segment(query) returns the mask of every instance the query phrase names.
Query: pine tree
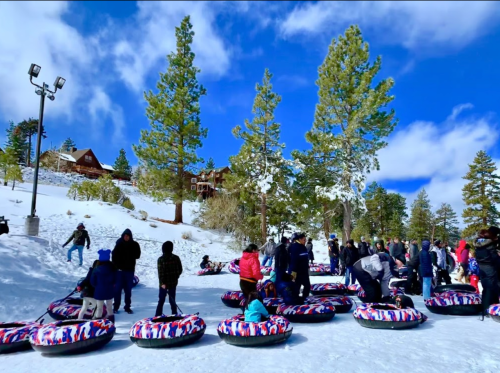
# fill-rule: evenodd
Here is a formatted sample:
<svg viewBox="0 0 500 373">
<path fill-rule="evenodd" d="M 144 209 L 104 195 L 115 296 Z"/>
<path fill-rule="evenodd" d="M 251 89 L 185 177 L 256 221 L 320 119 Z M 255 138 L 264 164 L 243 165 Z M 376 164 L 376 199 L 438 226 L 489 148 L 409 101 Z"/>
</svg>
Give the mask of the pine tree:
<svg viewBox="0 0 500 373">
<path fill-rule="evenodd" d="M 126 153 L 124 149 L 122 148 L 119 152 L 119 156 L 116 158 L 115 163 L 113 167 L 115 171 L 114 172 L 114 173 L 117 177 L 125 179 L 129 179 L 131 177 L 132 173 L 132 169 L 126 157 Z"/>
<path fill-rule="evenodd" d="M 274 121 L 274 112 L 281 100 L 281 96 L 272 91 L 273 87 L 271 83 L 272 75 L 267 68 L 264 73 L 262 84 L 256 84 L 256 93 L 252 111 L 254 115 L 252 121 L 245 120 L 246 132 L 238 125 L 232 130 L 235 137 L 244 141 L 239 153 L 235 156 L 229 157 L 233 173 L 227 176 L 229 181 L 237 184 L 259 199 L 260 205 L 261 241 L 265 242 L 267 238 L 268 197 L 277 197 L 280 193 L 280 189 L 286 181 L 288 166 L 282 155 L 282 151 L 285 146 L 279 142 L 280 136 L 280 124 Z"/>
<path fill-rule="evenodd" d="M 141 177 L 143 173 L 143 170 L 141 166 L 139 165 L 138 165 L 133 173 L 133 180 L 137 182 Z"/>
<path fill-rule="evenodd" d="M 150 122 L 151 130 L 141 130 L 140 145 L 134 146 L 134 150 L 137 156 L 146 169 L 147 177 L 140 180 L 139 184 L 140 190 L 146 192 L 158 200 L 163 200 L 168 197 L 172 198 L 175 204 L 175 223 L 182 223 L 183 219 L 182 209 L 183 201 L 190 195 L 186 189 L 187 183 L 187 172 L 194 171 L 194 166 L 203 160 L 196 155 L 196 149 L 202 146 L 202 139 L 207 136 L 207 130 L 201 127 L 199 101 L 201 96 L 207 95 L 204 87 L 198 83 L 197 75 L 200 71 L 193 63 L 195 56 L 191 49 L 194 34 L 189 16 L 186 16 L 181 23 L 175 30 L 177 50 L 166 57 L 169 65 L 166 73 L 160 73 L 160 79 L 157 84 L 158 93 L 154 94 L 151 90 L 145 94 L 145 98 L 148 103 L 146 114 Z"/>
<path fill-rule="evenodd" d="M 25 135 L 22 130 L 22 127 L 18 125 L 17 126 L 11 121 L 7 130 L 7 136 L 6 149 L 12 149 L 12 154 L 14 154 L 17 163 L 24 164 L 26 163 L 26 158 L 27 144 Z"/>
<path fill-rule="evenodd" d="M 364 206 L 364 200 L 361 194 L 365 186 L 365 175 L 373 169 L 378 169 L 377 151 L 388 145 L 383 139 L 392 132 L 397 122 L 394 110 L 388 112 L 383 109 L 395 98 L 388 94 L 394 84 L 393 78 L 381 80 L 375 85 L 374 81 L 381 68 L 381 59 L 379 55 L 370 65 L 368 43 L 364 42 L 359 26 L 351 26 L 346 30 L 345 35 L 333 40 L 323 64 L 319 68 L 319 77 L 316 83 L 319 88 L 319 102 L 316 107 L 313 128 L 306 134 L 306 138 L 313 148 L 311 154 L 322 165 L 323 173 L 334 177 L 334 183 L 318 176 L 316 193 L 331 200 L 336 200 L 343 205 L 343 241 L 350 238 L 353 208 Z"/>
<path fill-rule="evenodd" d="M 445 242 L 452 242 L 456 241 L 459 237 L 459 231 L 458 224 L 457 215 L 450 204 L 446 203 L 442 203 L 439 209 L 435 213 L 435 217 L 434 221 L 435 227 L 435 232 L 434 236 L 440 239 Z"/>
<path fill-rule="evenodd" d="M 408 234 L 411 239 L 415 239 L 419 241 L 425 238 L 432 238 L 432 226 L 433 216 L 429 199 L 425 189 L 422 189 L 418 194 L 416 199 L 412 204 L 410 217 L 408 229 Z"/>
<path fill-rule="evenodd" d="M 214 170 L 215 168 L 215 163 L 212 157 L 210 157 L 207 162 L 206 164 L 206 168 L 209 170 Z"/>
<path fill-rule="evenodd" d="M 12 148 L 6 148 L 4 153 L 0 153 L 0 170 L 2 171 L 4 178 L 4 186 L 7 186 L 8 182 L 7 175 L 7 173 L 10 167 L 17 164 L 16 154 Z"/>
<path fill-rule="evenodd" d="M 73 148 L 76 148 L 76 144 L 75 143 L 71 138 L 67 138 L 63 143 L 61 147 L 61 151 L 64 152 L 71 152 L 72 147 Z"/>
<path fill-rule="evenodd" d="M 33 154 L 33 146 L 32 137 L 38 133 L 38 119 L 29 118 L 28 120 L 24 120 L 17 125 L 21 128 L 21 130 L 28 141 L 27 148 L 27 153 L 26 158 L 28 166 L 32 166 L 31 165 Z M 45 130 L 42 125 L 42 138 L 47 138 Z"/>
<path fill-rule="evenodd" d="M 497 168 L 491 157 L 484 151 L 479 151 L 474 159 L 473 163 L 469 165 L 469 171 L 463 178 L 469 181 L 462 189 L 464 202 L 467 207 L 462 214 L 466 227 L 463 233 L 465 237 L 470 237 L 474 235 L 481 229 L 487 228 L 491 225 L 496 225 L 500 216 L 495 204 L 500 203 L 500 177 L 496 174 Z"/>
</svg>

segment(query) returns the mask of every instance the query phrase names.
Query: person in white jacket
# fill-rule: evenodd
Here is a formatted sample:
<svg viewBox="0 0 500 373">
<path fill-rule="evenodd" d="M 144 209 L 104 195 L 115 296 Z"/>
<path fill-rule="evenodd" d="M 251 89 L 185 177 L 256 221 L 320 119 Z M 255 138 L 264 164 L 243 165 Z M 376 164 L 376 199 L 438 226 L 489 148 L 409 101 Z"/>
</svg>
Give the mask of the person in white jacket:
<svg viewBox="0 0 500 373">
<path fill-rule="evenodd" d="M 397 277 L 398 275 L 394 268 L 396 265 L 393 259 L 387 253 L 379 253 L 362 258 L 355 263 L 353 270 L 360 285 L 365 292 L 366 303 L 382 302 L 388 300 L 390 296 L 389 282 L 392 277 Z M 398 263 L 398 267 L 403 264 Z"/>
</svg>

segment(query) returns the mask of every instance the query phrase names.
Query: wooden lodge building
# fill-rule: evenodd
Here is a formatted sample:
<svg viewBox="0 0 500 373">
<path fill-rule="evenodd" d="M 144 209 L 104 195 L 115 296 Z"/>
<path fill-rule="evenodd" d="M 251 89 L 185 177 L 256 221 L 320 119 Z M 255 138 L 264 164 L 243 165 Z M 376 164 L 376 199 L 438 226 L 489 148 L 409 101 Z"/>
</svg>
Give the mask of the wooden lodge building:
<svg viewBox="0 0 500 373">
<path fill-rule="evenodd" d="M 195 192 L 204 199 L 212 197 L 216 194 L 218 188 L 222 186 L 225 181 L 225 175 L 232 172 L 229 167 L 225 166 L 211 170 L 203 170 L 197 175 L 190 173 L 186 173 L 186 181 L 188 186 L 190 190 Z"/>
</svg>

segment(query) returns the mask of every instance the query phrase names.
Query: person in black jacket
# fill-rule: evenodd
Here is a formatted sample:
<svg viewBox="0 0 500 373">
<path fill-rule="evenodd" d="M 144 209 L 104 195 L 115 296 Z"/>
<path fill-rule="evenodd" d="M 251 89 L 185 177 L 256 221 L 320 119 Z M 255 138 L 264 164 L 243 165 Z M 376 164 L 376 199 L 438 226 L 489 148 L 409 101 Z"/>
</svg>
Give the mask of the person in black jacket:
<svg viewBox="0 0 500 373">
<path fill-rule="evenodd" d="M 302 233 L 296 234 L 294 242 L 290 245 L 289 249 L 290 260 L 288 272 L 292 277 L 295 284 L 294 295 L 298 296 L 301 287 L 303 286 L 303 290 L 302 294 L 303 298 L 308 297 L 310 292 L 309 265 L 309 255 L 305 246 L 306 240 L 306 236 Z"/>
<path fill-rule="evenodd" d="M 353 271 L 353 267 L 356 262 L 360 259 L 358 250 L 354 244 L 354 240 L 351 239 L 347 241 L 346 246 L 342 252 L 341 255 L 345 264 L 346 271 L 345 274 L 345 286 L 350 285 L 350 280 L 352 280 L 352 284 L 355 284 L 356 280 L 356 276 Z"/>
<path fill-rule="evenodd" d="M 406 253 L 406 249 L 402 243 L 400 242 L 398 237 L 395 237 L 392 244 L 390 244 L 389 249 L 390 254 L 394 261 L 398 260 L 404 264 L 406 263 L 406 259 L 405 255 Z"/>
<path fill-rule="evenodd" d="M 359 249 L 358 248 L 359 253 L 359 257 L 362 258 L 367 257 L 365 256 L 370 256 L 369 247 L 368 243 L 365 240 L 364 236 L 361 237 L 361 241 L 358 245 Z"/>
<path fill-rule="evenodd" d="M 327 243 L 328 245 L 328 253 L 330 261 L 331 275 L 333 276 L 335 275 L 339 260 L 339 250 L 338 239 L 337 239 L 335 234 L 331 234 L 329 239 Z"/>
<path fill-rule="evenodd" d="M 475 250 L 476 260 L 479 266 L 481 284 L 483 288 L 482 297 L 483 315 L 488 316 L 487 309 L 493 304 L 498 303 L 500 291 L 498 282 L 499 282 L 498 270 L 500 267 L 500 260 L 499 253 L 500 251 L 499 242 L 500 228 L 492 226 L 486 230 L 481 230 L 479 233 L 475 243 Z"/>
<path fill-rule="evenodd" d="M 407 269 L 408 273 L 406 282 L 405 287 L 405 294 L 410 295 L 420 295 L 421 293 L 422 286 L 419 281 L 420 273 L 419 269 L 420 265 L 420 255 L 414 255 L 407 263 Z"/>
<path fill-rule="evenodd" d="M 156 311 L 155 316 L 161 316 L 163 313 L 163 306 L 168 293 L 172 315 L 177 315 L 176 292 L 176 288 L 178 284 L 178 280 L 183 271 L 182 263 L 179 257 L 173 253 L 173 243 L 170 241 L 166 241 L 162 246 L 162 251 L 163 255 L 159 257 L 157 262 L 159 282 L 159 299 Z"/>
<path fill-rule="evenodd" d="M 112 262 L 117 270 L 116 277 L 117 279 L 115 287 L 114 307 L 114 313 L 118 312 L 121 302 L 121 296 L 123 290 L 125 293 L 125 302 L 124 311 L 130 314 L 134 312 L 131 309 L 131 297 L 136 261 L 141 255 L 141 251 L 140 246 L 137 242 L 133 240 L 133 236 L 130 229 L 126 229 L 123 233 L 120 239 L 117 240 L 115 247 L 112 252 Z"/>
</svg>

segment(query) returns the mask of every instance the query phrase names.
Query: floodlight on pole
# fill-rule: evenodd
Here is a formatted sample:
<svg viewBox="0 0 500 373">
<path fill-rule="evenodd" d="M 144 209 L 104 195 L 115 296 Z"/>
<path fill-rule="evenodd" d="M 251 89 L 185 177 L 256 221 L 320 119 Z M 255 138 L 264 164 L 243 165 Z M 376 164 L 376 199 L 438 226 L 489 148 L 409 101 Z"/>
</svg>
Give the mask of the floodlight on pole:
<svg viewBox="0 0 500 373">
<path fill-rule="evenodd" d="M 40 72 L 41 68 L 40 66 L 33 63 L 32 63 L 28 72 L 29 76 L 30 74 L 30 80 L 33 76 L 33 78 L 37 78 Z"/>
</svg>

